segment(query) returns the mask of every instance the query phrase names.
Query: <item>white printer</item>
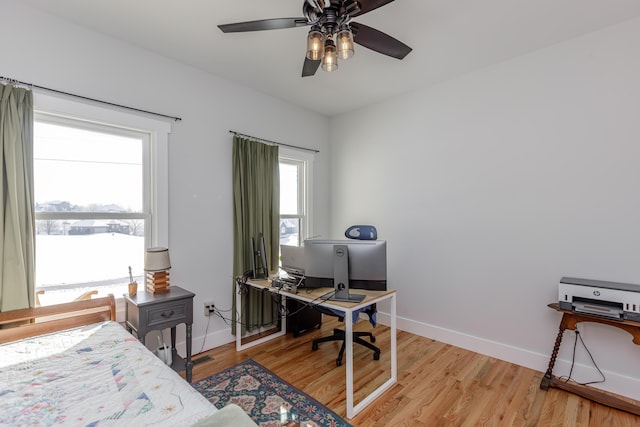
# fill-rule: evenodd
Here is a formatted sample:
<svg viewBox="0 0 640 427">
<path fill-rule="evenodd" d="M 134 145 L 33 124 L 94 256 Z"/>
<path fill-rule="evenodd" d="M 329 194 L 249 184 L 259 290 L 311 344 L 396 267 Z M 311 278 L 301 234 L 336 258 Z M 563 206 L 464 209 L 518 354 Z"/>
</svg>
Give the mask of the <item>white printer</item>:
<svg viewBox="0 0 640 427">
<path fill-rule="evenodd" d="M 640 321 L 640 285 L 595 280 L 564 277 L 559 282 L 559 304 L 560 308 L 576 312 L 622 320 Z"/>
</svg>

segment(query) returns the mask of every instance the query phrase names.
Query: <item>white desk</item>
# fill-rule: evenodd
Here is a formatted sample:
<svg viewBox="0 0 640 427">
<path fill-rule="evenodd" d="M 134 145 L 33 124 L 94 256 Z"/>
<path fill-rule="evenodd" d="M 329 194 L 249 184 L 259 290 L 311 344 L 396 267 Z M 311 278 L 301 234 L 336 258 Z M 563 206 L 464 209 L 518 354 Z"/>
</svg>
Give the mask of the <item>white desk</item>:
<svg viewBox="0 0 640 427">
<path fill-rule="evenodd" d="M 291 298 L 321 306 L 345 312 L 346 381 L 346 406 L 347 418 L 352 418 L 393 385 L 397 382 L 397 348 L 396 325 L 396 290 L 380 291 L 352 290 L 352 293 L 367 295 L 363 301 L 355 303 L 321 300 L 320 296 L 333 290 L 329 288 L 322 288 L 311 290 L 302 290 L 297 294 L 273 288 L 267 280 L 249 280 L 246 285 L 261 289 L 267 289 L 272 292 L 277 293 L 287 298 Z M 351 321 L 353 312 L 384 300 L 390 300 L 391 358 L 391 374 L 388 380 L 370 393 L 360 402 L 354 406 L 353 346 L 353 322 Z M 241 333 L 241 299 L 238 295 L 236 299 L 237 324 L 236 331 L 236 350 L 240 351 L 268 341 L 286 334 L 286 317 L 282 318 L 280 331 L 262 338 L 243 344 Z"/>
</svg>

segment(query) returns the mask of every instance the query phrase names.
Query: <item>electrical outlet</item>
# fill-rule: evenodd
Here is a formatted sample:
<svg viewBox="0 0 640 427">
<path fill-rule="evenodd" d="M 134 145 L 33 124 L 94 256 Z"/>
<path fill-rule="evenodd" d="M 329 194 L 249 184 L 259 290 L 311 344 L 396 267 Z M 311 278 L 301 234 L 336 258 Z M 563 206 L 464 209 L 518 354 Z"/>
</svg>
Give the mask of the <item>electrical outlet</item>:
<svg viewBox="0 0 640 427">
<path fill-rule="evenodd" d="M 215 306 L 213 301 L 208 301 L 204 302 L 204 315 L 207 316 L 211 316 L 215 311 Z"/>
</svg>

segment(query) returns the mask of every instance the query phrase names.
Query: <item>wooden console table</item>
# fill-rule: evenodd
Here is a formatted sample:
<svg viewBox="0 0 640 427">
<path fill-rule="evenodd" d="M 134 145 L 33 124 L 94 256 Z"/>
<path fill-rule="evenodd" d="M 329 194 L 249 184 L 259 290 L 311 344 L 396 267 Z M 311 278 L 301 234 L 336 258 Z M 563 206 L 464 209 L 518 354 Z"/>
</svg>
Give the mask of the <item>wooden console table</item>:
<svg viewBox="0 0 640 427">
<path fill-rule="evenodd" d="M 582 385 L 564 381 L 552 375 L 553 370 L 565 329 L 575 330 L 578 323 L 585 322 L 592 322 L 604 324 L 622 329 L 630 333 L 633 337 L 633 341 L 636 345 L 640 345 L 640 322 L 616 320 L 604 318 L 586 314 L 576 313 L 572 311 L 561 309 L 558 303 L 552 303 L 547 306 L 562 313 L 562 318 L 560 323 L 559 330 L 551 356 L 547 370 L 540 384 L 540 389 L 547 390 L 552 387 L 564 390 L 601 404 L 628 412 L 636 415 L 640 415 L 640 406 L 629 401 L 596 389 Z"/>
</svg>

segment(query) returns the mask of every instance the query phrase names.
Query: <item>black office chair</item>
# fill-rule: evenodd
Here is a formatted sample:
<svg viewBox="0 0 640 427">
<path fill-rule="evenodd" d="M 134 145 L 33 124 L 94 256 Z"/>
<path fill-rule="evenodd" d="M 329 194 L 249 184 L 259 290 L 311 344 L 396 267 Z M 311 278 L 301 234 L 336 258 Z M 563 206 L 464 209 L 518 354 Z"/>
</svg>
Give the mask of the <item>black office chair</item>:
<svg viewBox="0 0 640 427">
<path fill-rule="evenodd" d="M 345 331 L 340 329 L 334 329 L 332 335 L 316 339 L 312 342 L 312 350 L 318 350 L 318 344 L 331 341 L 343 341 L 336 361 L 336 366 L 341 366 L 346 345 L 345 336 Z M 374 360 L 380 360 L 380 349 L 372 344 L 375 340 L 375 338 L 371 332 L 353 331 L 353 342 L 364 346 L 370 349 L 374 352 L 373 357 Z M 316 306 L 315 308 L 322 313 L 331 316 L 338 317 L 339 321 L 344 321 L 344 317 L 337 314 L 335 312 L 320 306 Z M 373 315 L 377 310 L 376 304 L 372 304 L 363 311 L 371 319 Z M 364 341 L 363 337 L 367 337 L 371 342 Z"/>
</svg>

